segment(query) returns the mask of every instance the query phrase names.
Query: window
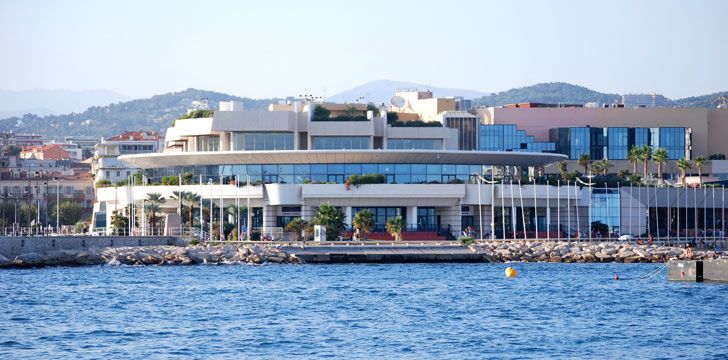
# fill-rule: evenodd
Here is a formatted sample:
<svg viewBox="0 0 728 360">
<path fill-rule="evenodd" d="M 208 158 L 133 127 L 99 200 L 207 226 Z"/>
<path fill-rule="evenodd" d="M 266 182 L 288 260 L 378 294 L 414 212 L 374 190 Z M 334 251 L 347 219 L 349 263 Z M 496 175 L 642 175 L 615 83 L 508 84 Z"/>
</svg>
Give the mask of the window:
<svg viewBox="0 0 728 360">
<path fill-rule="evenodd" d="M 66 189 L 66 194 L 71 195 L 72 195 L 74 191 L 74 187 L 72 186 L 67 186 Z"/>
<path fill-rule="evenodd" d="M 668 151 L 670 160 L 676 160 L 687 156 L 685 142 L 685 128 L 660 128 L 659 139 L 659 147 L 666 149 Z"/>
<path fill-rule="evenodd" d="M 120 173 L 120 171 L 116 171 L 116 176 L 117 178 L 121 176 Z"/>
<path fill-rule="evenodd" d="M 620 195 L 617 190 L 609 189 L 593 189 L 592 196 L 592 222 L 599 222 L 610 227 L 611 231 L 618 230 L 620 226 Z"/>
<path fill-rule="evenodd" d="M 569 159 L 578 159 L 581 154 L 591 154 L 590 147 L 590 128 L 570 128 L 570 144 Z"/>
<path fill-rule="evenodd" d="M 110 172 L 108 169 L 106 172 L 105 170 L 105 176 L 106 178 L 110 178 L 111 177 Z"/>
<path fill-rule="evenodd" d="M 294 133 L 233 133 L 233 150 L 294 150 Z"/>
<path fill-rule="evenodd" d="M 370 211 L 374 215 L 373 217 L 375 221 L 375 231 L 386 231 L 386 223 L 388 219 L 396 217 L 402 217 L 406 221 L 406 208 L 402 207 L 352 207 L 352 218 L 356 216 L 357 213 L 365 209 Z"/>
<path fill-rule="evenodd" d="M 86 189 L 86 194 L 89 195 L 93 195 L 94 191 L 93 193 L 93 187 L 89 186 L 87 186 Z"/>
<path fill-rule="evenodd" d="M 442 150 L 442 139 L 387 139 L 387 149 L 401 149 L 424 150 Z"/>
<path fill-rule="evenodd" d="M 126 171 L 126 176 L 129 177 L 130 175 L 130 171 Z"/>
<path fill-rule="evenodd" d="M 608 159 L 619 160 L 625 160 L 627 157 L 629 142 L 629 133 L 628 128 L 608 128 Z"/>
<path fill-rule="evenodd" d="M 437 231 L 437 224 L 435 212 L 435 207 L 417 207 L 417 231 Z"/>
<path fill-rule="evenodd" d="M 323 137 L 319 136 L 317 137 L 313 137 L 313 148 L 316 150 L 329 150 L 352 149 L 370 149 L 369 137 Z"/>
<path fill-rule="evenodd" d="M 197 151 L 201 152 L 210 151 L 220 151 L 220 136 L 197 136 Z"/>
</svg>

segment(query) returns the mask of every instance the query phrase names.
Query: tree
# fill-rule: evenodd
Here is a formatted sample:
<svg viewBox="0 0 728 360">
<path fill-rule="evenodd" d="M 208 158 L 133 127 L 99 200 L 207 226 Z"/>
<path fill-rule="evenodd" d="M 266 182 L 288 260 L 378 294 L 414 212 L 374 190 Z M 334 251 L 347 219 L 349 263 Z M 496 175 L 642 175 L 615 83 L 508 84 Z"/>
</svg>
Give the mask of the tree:
<svg viewBox="0 0 728 360">
<path fill-rule="evenodd" d="M 387 231 L 394 237 L 396 241 L 402 241 L 402 232 L 406 227 L 406 221 L 400 216 L 395 217 L 387 219 L 386 227 Z"/>
<path fill-rule="evenodd" d="M 398 113 L 393 111 L 389 111 L 388 113 L 387 111 L 387 123 L 390 124 L 395 122 L 398 121 Z"/>
<path fill-rule="evenodd" d="M 563 161 L 558 162 L 558 168 L 561 174 L 561 176 L 564 180 L 565 179 L 568 172 L 568 164 L 566 160 L 561 160 Z"/>
<path fill-rule="evenodd" d="M 657 148 L 652 155 L 652 161 L 658 164 L 658 177 L 661 181 L 663 178 L 662 164 L 667 162 L 669 158 L 669 154 L 667 150 L 663 148 Z"/>
<path fill-rule="evenodd" d="M 374 214 L 367 209 L 365 209 L 356 213 L 356 214 L 351 224 L 360 231 L 359 232 L 363 234 L 366 240 L 369 233 L 374 230 L 375 227 Z"/>
<path fill-rule="evenodd" d="M 705 156 L 700 155 L 702 156 L 697 156 L 695 159 L 695 166 L 698 170 L 699 180 L 700 187 L 701 186 L 703 185 L 702 176 L 702 167 L 706 164 L 706 160 Z"/>
<path fill-rule="evenodd" d="M 191 172 L 185 172 L 182 176 L 183 185 L 189 185 L 194 184 L 194 174 Z"/>
<path fill-rule="evenodd" d="M 189 213 L 188 218 L 189 222 L 189 226 L 192 227 L 194 226 L 194 205 L 200 202 L 200 196 L 192 192 L 186 192 L 185 196 L 182 198 L 183 204 L 186 203 L 188 204 Z"/>
<path fill-rule="evenodd" d="M 322 120 L 328 119 L 330 115 L 330 110 L 320 105 L 315 105 L 314 114 L 314 119 Z"/>
<path fill-rule="evenodd" d="M 83 159 L 87 159 L 93 157 L 94 155 L 92 151 L 88 148 L 86 148 L 82 150 L 82 157 Z"/>
<path fill-rule="evenodd" d="M 126 229 L 128 229 L 129 221 L 127 217 L 122 215 L 121 210 L 114 210 L 112 213 L 111 220 L 112 230 L 114 234 L 125 233 Z"/>
<path fill-rule="evenodd" d="M 652 150 L 650 146 L 646 145 L 643 145 L 639 150 L 638 155 L 639 159 L 643 161 L 644 168 L 643 169 L 643 177 L 647 179 L 647 168 L 648 162 L 652 157 Z"/>
<path fill-rule="evenodd" d="M 338 209 L 329 203 L 322 204 L 318 207 L 316 216 L 312 219 L 311 223 L 315 225 L 321 225 L 326 226 L 327 232 L 327 241 L 332 241 L 337 240 L 339 236 L 345 229 L 345 224 L 344 220 L 346 215 L 342 210 Z"/>
<path fill-rule="evenodd" d="M 239 207 L 235 204 L 231 204 L 225 209 L 227 214 L 231 216 L 235 219 L 234 223 L 236 230 L 239 223 L 240 223 L 242 219 L 247 219 L 247 206 L 243 205 Z M 243 223 L 246 221 L 242 221 Z"/>
<path fill-rule="evenodd" d="M 8 155 L 13 156 L 18 156 L 22 151 L 22 147 L 15 145 L 10 145 L 6 148 Z"/>
<path fill-rule="evenodd" d="M 625 179 L 630 175 L 628 170 L 626 169 L 621 169 L 617 171 L 617 176 L 623 179 Z"/>
<path fill-rule="evenodd" d="M 606 159 L 601 159 L 603 160 L 598 161 L 599 165 L 599 168 L 602 173 L 602 175 L 606 176 L 609 171 L 610 168 L 614 167 L 614 165 L 610 160 Z"/>
<path fill-rule="evenodd" d="M 584 153 L 582 153 L 577 161 L 578 165 L 584 168 L 584 174 L 588 174 L 590 162 L 590 158 L 588 154 Z"/>
<path fill-rule="evenodd" d="M 379 117 L 380 115 L 380 111 L 375 105 L 370 103 L 370 104 L 367 105 L 367 111 L 372 111 L 375 117 Z"/>
<path fill-rule="evenodd" d="M 680 158 L 676 163 L 677 168 L 681 170 L 682 174 L 682 179 L 681 181 L 684 187 L 687 187 L 686 180 L 686 172 L 692 168 L 693 164 L 688 160 L 684 158 Z"/>
<path fill-rule="evenodd" d="M 150 232 L 153 234 L 154 227 L 157 220 L 156 213 L 161 210 L 161 204 L 167 200 L 158 193 L 148 193 L 145 201 L 144 208 L 145 211 L 148 215 L 148 220 L 150 224 Z"/>
<path fill-rule="evenodd" d="M 594 162 L 591 166 L 592 171 L 596 174 L 599 175 L 604 171 L 603 164 L 601 160 Z"/>
<path fill-rule="evenodd" d="M 285 226 L 286 231 L 293 232 L 296 236 L 298 240 L 305 240 L 302 234 L 305 229 L 308 234 L 310 224 L 301 218 L 299 217 L 291 220 L 288 225 Z"/>
<path fill-rule="evenodd" d="M 640 148 L 635 146 L 633 146 L 629 151 L 627 155 L 627 159 L 633 166 L 633 173 L 637 173 L 636 166 L 640 159 Z"/>
<path fill-rule="evenodd" d="M 346 112 L 347 116 L 354 116 L 356 113 L 356 108 L 352 105 L 348 105 L 346 108 Z"/>
<path fill-rule="evenodd" d="M 76 224 L 81 218 L 83 214 L 83 210 L 79 204 L 73 201 L 63 201 L 60 205 L 60 210 L 59 219 L 61 225 L 67 225 Z M 54 205 L 51 211 L 51 216 L 56 219 L 56 206 Z"/>
</svg>

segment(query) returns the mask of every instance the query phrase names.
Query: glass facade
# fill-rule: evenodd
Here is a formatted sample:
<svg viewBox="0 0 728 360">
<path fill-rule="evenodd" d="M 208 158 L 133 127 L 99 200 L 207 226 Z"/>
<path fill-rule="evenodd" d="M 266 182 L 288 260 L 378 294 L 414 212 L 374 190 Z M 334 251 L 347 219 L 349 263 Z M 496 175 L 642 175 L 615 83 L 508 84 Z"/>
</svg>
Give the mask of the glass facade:
<svg viewBox="0 0 728 360">
<path fill-rule="evenodd" d="M 685 128 L 660 128 L 659 137 L 659 147 L 668 150 L 670 160 L 676 160 L 686 156 L 685 136 Z"/>
<path fill-rule="evenodd" d="M 352 220 L 358 212 L 366 209 L 370 211 L 374 216 L 375 224 L 375 231 L 386 231 L 386 223 L 388 219 L 396 217 L 402 217 L 406 221 L 406 208 L 402 207 L 352 207 Z"/>
<path fill-rule="evenodd" d="M 657 148 L 663 148 L 668 151 L 670 160 L 675 160 L 683 157 L 690 158 L 689 146 L 688 129 L 684 128 L 636 128 L 614 127 L 602 128 L 580 127 L 558 128 L 550 129 L 550 140 L 556 144 L 556 152 L 567 155 L 571 160 L 578 159 L 580 155 L 585 153 L 590 155 L 591 161 L 606 158 L 613 160 L 626 160 L 629 150 L 633 147 L 651 146 L 654 152 Z"/>
<path fill-rule="evenodd" d="M 417 207 L 417 231 L 435 231 L 439 228 L 439 224 L 434 207 Z"/>
<path fill-rule="evenodd" d="M 197 136 L 197 152 L 214 151 L 220 151 L 220 136 Z"/>
<path fill-rule="evenodd" d="M 525 130 L 518 130 L 516 125 L 480 125 L 480 150 L 487 151 L 514 151 L 537 152 L 551 152 L 555 151 L 556 147 L 555 143 L 549 142 L 535 142 L 534 137 L 526 135 Z"/>
<path fill-rule="evenodd" d="M 313 137 L 313 150 L 330 150 L 353 149 L 370 149 L 369 137 Z"/>
<path fill-rule="evenodd" d="M 294 150 L 294 133 L 233 133 L 232 140 L 232 150 Z"/>
<path fill-rule="evenodd" d="M 452 116 L 446 116 L 443 120 L 446 127 L 458 130 L 458 150 L 473 150 L 477 149 L 478 124 L 480 123 L 479 117 L 472 116 L 464 117 Z"/>
<path fill-rule="evenodd" d="M 387 139 L 387 149 L 405 149 L 428 150 L 442 150 L 443 148 L 441 139 Z"/>
<path fill-rule="evenodd" d="M 413 163 L 395 164 L 357 163 L 333 163 L 331 164 L 266 164 L 216 165 L 156 168 L 144 170 L 144 174 L 152 183 L 161 181 L 163 176 L 174 176 L 188 172 L 193 173 L 195 182 L 199 182 L 200 174 L 206 184 L 210 179 L 217 184 L 222 176 L 224 183 L 229 183 L 237 175 L 242 183 L 246 183 L 246 176 L 250 176 L 251 183 L 277 183 L 300 184 L 307 180 L 314 182 L 326 182 L 343 183 L 350 175 L 375 174 L 385 174 L 388 183 L 464 183 L 471 182 L 471 173 L 484 174 L 490 166 L 486 165 L 458 164 L 417 164 Z"/>
<path fill-rule="evenodd" d="M 610 231 L 618 232 L 620 225 L 620 193 L 615 189 L 592 189 L 592 204 L 591 223 L 599 222 L 610 227 Z"/>
</svg>

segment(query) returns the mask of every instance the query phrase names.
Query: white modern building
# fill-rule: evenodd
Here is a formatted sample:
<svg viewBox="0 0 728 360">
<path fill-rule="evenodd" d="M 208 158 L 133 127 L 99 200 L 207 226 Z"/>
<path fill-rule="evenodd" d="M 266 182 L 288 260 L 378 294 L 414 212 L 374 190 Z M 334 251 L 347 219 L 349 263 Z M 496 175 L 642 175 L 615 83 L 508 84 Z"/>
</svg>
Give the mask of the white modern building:
<svg viewBox="0 0 728 360">
<path fill-rule="evenodd" d="M 234 204 L 250 208 L 242 225 L 253 232 L 285 227 L 294 217 L 312 221 L 320 204 L 329 203 L 343 210 L 348 231 L 357 212 L 366 209 L 374 213 L 377 230 L 369 238 L 389 239 L 383 228 L 388 218 L 400 216 L 408 223 L 404 239 L 421 240 L 455 238 L 467 227 L 474 229 L 478 238 L 553 238 L 589 233 L 591 223 L 599 222 L 613 234 L 640 235 L 673 231 L 687 235 L 709 227 L 707 218 L 715 228 L 723 203 L 711 202 L 714 209 L 709 217 L 708 195 L 692 193 L 687 190 L 631 187 L 601 188 L 553 180 L 547 185 L 522 185 L 518 182 L 568 156 L 523 147 L 512 151 L 483 151 L 461 146 L 460 140 L 471 141 L 471 126 L 479 125 L 476 117 L 454 109 L 432 119 L 445 126 L 388 124 L 386 112 L 379 108 L 380 117 L 362 107 L 297 102 L 286 106 L 271 107 L 271 111 L 243 111 L 233 106 L 223 106 L 211 117 L 179 119 L 167 130 L 165 153 L 123 154 L 118 159 L 127 166 L 144 170 L 144 185 L 97 189 L 94 226 L 112 232 L 111 217 L 115 211 L 133 216 L 138 224 L 132 231 L 147 231 L 145 205 L 148 194 L 157 193 L 167 200 L 159 204 L 159 217 L 169 216 L 168 228 L 179 226 L 178 201 L 171 199 L 175 192 L 191 192 L 201 197 L 193 208 L 193 226 L 210 229 L 209 202 L 215 205 L 211 221 L 233 222 L 231 216 L 222 216 L 218 210 Z M 346 183 L 351 175 L 378 174 L 383 182 L 358 186 Z M 164 177 L 185 179 L 182 185 L 158 185 Z M 206 209 L 200 224 L 200 207 Z"/>
</svg>

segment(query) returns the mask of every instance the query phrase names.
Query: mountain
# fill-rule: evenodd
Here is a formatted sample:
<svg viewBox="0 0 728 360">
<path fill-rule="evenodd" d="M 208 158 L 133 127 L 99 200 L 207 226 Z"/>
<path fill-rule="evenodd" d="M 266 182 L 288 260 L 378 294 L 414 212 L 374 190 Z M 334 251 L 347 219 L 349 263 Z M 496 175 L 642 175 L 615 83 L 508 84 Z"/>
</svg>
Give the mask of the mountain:
<svg viewBox="0 0 728 360">
<path fill-rule="evenodd" d="M 723 91 L 725 92 L 714 93 L 706 95 L 690 97 L 676 100 L 673 101 L 680 107 L 692 107 L 711 108 L 715 108 L 719 105 L 722 105 L 722 100 L 718 100 L 717 98 L 722 95 L 728 97 L 728 91 Z"/>
<path fill-rule="evenodd" d="M 488 95 L 489 93 L 480 91 L 450 88 L 440 88 L 416 83 L 388 80 L 375 80 L 326 98 L 326 101 L 334 103 L 355 102 L 357 98 L 364 97 L 365 102 L 372 102 L 376 104 L 383 103 L 388 104 L 390 99 L 395 93 L 397 89 L 417 87 L 420 90 L 429 90 L 433 92 L 433 96 L 437 97 L 458 96 L 462 96 L 469 99 Z"/>
<path fill-rule="evenodd" d="M 576 104 L 584 104 L 588 102 L 593 102 L 611 104 L 616 102 L 621 104 L 621 96 L 617 94 L 606 94 L 595 91 L 579 86 L 561 82 L 555 82 L 551 83 L 540 83 L 535 85 L 511 89 L 507 91 L 477 98 L 472 101 L 472 106 L 499 106 L 510 104 L 529 102 L 557 104 L 555 103 Z"/>
<path fill-rule="evenodd" d="M 112 91 L 102 89 L 82 91 L 77 91 L 65 89 L 35 89 L 20 91 L 13 91 L 0 89 L 0 118 L 19 116 L 29 113 L 35 114 L 40 116 L 84 111 L 91 106 L 102 106 L 121 101 L 128 101 L 130 98 Z"/>
<path fill-rule="evenodd" d="M 62 115 L 41 116 L 30 114 L 0 120 L 0 131 L 12 130 L 18 133 L 35 133 L 44 135 L 49 139 L 62 140 L 63 136 L 80 135 L 85 135 L 97 137 L 112 137 L 125 131 L 142 130 L 155 130 L 164 133 L 174 119 L 186 113 L 192 102 L 207 97 L 210 109 L 216 109 L 220 101 L 242 101 L 245 109 L 263 109 L 278 99 L 262 99 L 258 100 L 239 97 L 222 93 L 193 89 L 188 89 L 183 91 L 152 96 L 151 98 L 134 100 L 101 106 L 92 106 L 85 111 Z"/>
</svg>

